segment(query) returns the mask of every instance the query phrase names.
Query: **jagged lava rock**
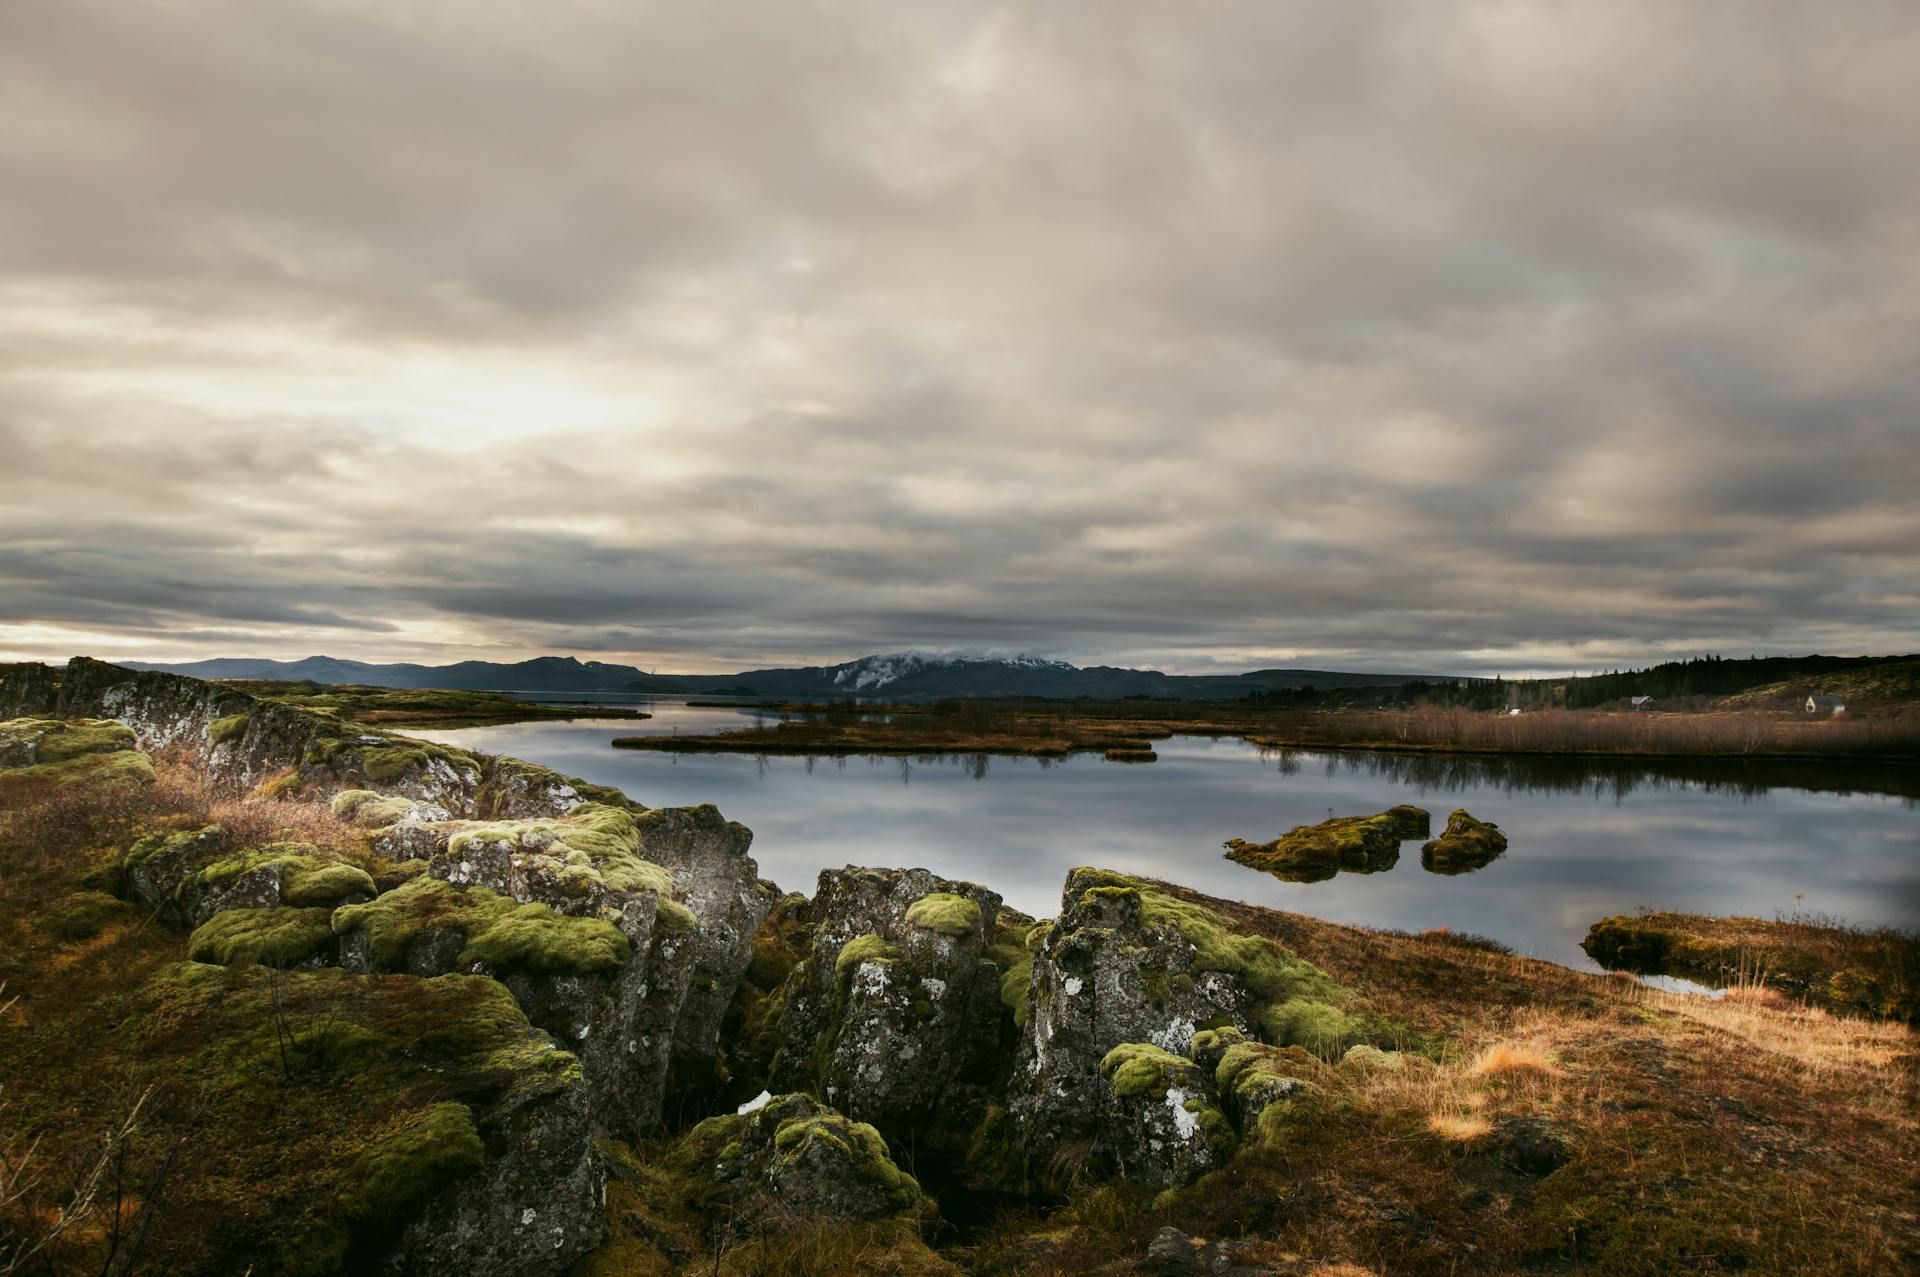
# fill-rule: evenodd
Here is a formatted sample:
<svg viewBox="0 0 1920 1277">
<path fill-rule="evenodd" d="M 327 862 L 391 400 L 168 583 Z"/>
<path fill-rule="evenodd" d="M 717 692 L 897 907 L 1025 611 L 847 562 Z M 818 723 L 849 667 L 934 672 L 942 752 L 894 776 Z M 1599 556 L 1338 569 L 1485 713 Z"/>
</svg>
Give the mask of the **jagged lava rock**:
<svg viewBox="0 0 1920 1277">
<path fill-rule="evenodd" d="M 1239 934 L 1220 915 L 1151 881 L 1084 867 L 1069 875 L 1060 913 L 1034 957 L 1029 1011 L 1009 1091 L 1008 1109 L 1033 1165 L 1077 1140 L 1088 1139 L 1131 1173 L 1164 1183 L 1196 1169 L 1197 1161 L 1169 1151 L 1161 1166 L 1150 1168 L 1130 1145 L 1133 1129 L 1104 1123 L 1103 1066 L 1117 1046 L 1151 1045 L 1175 1057 L 1186 1056 L 1203 1030 L 1232 1030 L 1236 1041 L 1300 1044 L 1318 1051 L 1335 1051 L 1365 1035 L 1364 1023 L 1340 1007 L 1347 995 L 1329 976 L 1264 937 Z M 1201 1051 L 1220 1049 L 1218 1037 L 1198 1040 Z"/>
<path fill-rule="evenodd" d="M 987 957 L 1000 907 L 999 895 L 975 884 L 941 879 L 925 870 L 848 869 L 823 871 L 808 914 L 813 926 L 811 951 L 785 982 L 779 1051 L 771 1075 L 775 1089 L 815 1091 L 856 1117 L 892 1132 L 909 1132 L 961 1087 L 983 1085 L 991 1079 L 1005 1044 L 999 982 L 1005 970 Z"/>
</svg>

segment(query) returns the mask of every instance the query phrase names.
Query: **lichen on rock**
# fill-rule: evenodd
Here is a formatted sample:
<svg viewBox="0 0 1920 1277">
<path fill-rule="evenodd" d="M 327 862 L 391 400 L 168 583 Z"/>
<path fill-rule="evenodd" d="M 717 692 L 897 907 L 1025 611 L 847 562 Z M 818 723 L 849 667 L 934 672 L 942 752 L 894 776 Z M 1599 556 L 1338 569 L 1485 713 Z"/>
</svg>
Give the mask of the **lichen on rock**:
<svg viewBox="0 0 1920 1277">
<path fill-rule="evenodd" d="M 1044 1165 L 1057 1151 L 1084 1139 L 1132 1178 L 1164 1185 L 1198 1172 L 1203 1163 L 1162 1140 L 1163 1163 L 1142 1160 L 1132 1145 L 1139 1116 L 1111 1108 L 1112 1099 L 1131 1098 L 1133 1085 L 1177 1067 L 1181 1077 L 1202 1077 L 1185 1097 L 1205 1107 L 1214 1104 L 1204 1070 L 1188 1053 L 1205 1061 L 1293 1044 L 1314 1052 L 1333 1055 L 1368 1033 L 1370 1025 L 1350 994 L 1325 973 L 1268 938 L 1240 931 L 1220 913 L 1157 882 L 1085 867 L 1069 875 L 1059 920 L 1049 927 L 1034 962 L 1033 1006 L 1021 1040 L 1007 1107 L 1031 1162 Z"/>
<path fill-rule="evenodd" d="M 687 1183 L 682 1199 L 711 1203 L 707 1229 L 735 1239 L 765 1227 L 791 1227 L 794 1219 L 831 1224 L 930 1213 L 931 1207 L 914 1178 L 899 1169 L 878 1130 L 870 1124 L 854 1121 L 809 1095 L 797 1093 L 774 1097 L 752 1111 L 709 1118 L 691 1130 L 669 1156 L 672 1171 Z"/>
</svg>

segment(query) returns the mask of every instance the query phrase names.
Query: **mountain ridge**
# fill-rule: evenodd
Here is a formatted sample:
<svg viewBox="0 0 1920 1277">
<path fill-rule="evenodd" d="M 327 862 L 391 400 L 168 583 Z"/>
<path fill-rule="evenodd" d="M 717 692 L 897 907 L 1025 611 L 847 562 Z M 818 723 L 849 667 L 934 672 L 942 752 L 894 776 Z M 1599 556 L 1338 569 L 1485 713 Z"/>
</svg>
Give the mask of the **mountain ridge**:
<svg viewBox="0 0 1920 1277">
<path fill-rule="evenodd" d="M 1449 676 L 1298 669 L 1267 669 L 1227 675 L 1183 675 L 1113 666 L 1079 667 L 1067 662 L 1032 656 L 986 657 L 910 651 L 869 655 L 832 665 L 757 669 L 722 675 L 659 675 L 627 665 L 548 655 L 519 662 L 464 661 L 442 666 L 362 662 L 318 655 L 295 661 L 222 657 L 183 663 L 126 662 L 127 666 L 215 679 L 272 679 L 293 682 L 536 693 L 732 694 L 789 697 L 884 696 L 893 700 L 1007 696 L 1120 698 L 1231 699 L 1278 688 L 1385 686 Z"/>
</svg>

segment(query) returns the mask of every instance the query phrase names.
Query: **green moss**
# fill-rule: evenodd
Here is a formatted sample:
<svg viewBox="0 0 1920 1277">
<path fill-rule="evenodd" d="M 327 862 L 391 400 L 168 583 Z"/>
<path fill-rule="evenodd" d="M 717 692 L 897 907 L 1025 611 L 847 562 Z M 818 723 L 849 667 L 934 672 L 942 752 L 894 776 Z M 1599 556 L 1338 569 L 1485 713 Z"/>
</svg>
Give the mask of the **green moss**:
<svg viewBox="0 0 1920 1277">
<path fill-rule="evenodd" d="M 890 963 L 902 957 L 900 950 L 876 934 L 867 933 L 850 940 L 840 949 L 835 962 L 836 974 L 843 978 L 855 967 L 865 962 L 877 962 Z"/>
<path fill-rule="evenodd" d="M 408 946 L 418 937 L 456 929 L 467 938 L 458 960 L 463 965 L 480 962 L 497 973 L 524 969 L 546 973 L 608 971 L 626 964 L 632 948 L 626 936 L 610 922 L 600 918 L 565 916 L 542 904 L 515 905 L 512 899 L 484 887 L 461 888 L 432 877 L 419 877 L 366 904 L 342 907 L 332 914 L 332 930 L 339 935 L 367 931 L 374 965 L 387 971 L 404 968 Z"/>
<path fill-rule="evenodd" d="M 973 899 L 953 893 L 937 892 L 921 897 L 908 908 L 905 917 L 908 924 L 954 938 L 972 935 L 980 929 L 982 918 L 980 907 Z"/>
<path fill-rule="evenodd" d="M 458 960 L 463 964 L 479 962 L 496 971 L 527 970 L 542 972 L 600 972 L 616 969 L 627 962 L 632 944 L 618 928 L 604 919 L 570 917 L 558 913 L 547 905 L 532 903 L 518 906 L 469 939 Z"/>
<path fill-rule="evenodd" d="M 397 744 L 367 748 L 360 756 L 359 769 L 370 780 L 382 784 L 398 781 L 410 771 L 424 770 L 430 761 L 426 749 L 417 746 Z"/>
<path fill-rule="evenodd" d="M 413 810 L 413 803 L 406 798 L 385 796 L 376 792 L 362 789 L 346 789 L 336 794 L 331 803 L 331 809 L 335 815 L 366 828 L 383 828 L 406 818 Z"/>
<path fill-rule="evenodd" d="M 137 745 L 137 737 L 130 727 L 115 720 L 101 719 L 79 719 L 68 721 L 50 718 L 22 718 L 0 723 L 0 740 L 18 750 L 31 752 L 35 763 L 43 766 L 68 762 L 88 756 L 134 750 Z"/>
<path fill-rule="evenodd" d="M 1318 824 L 1301 826 L 1268 843 L 1253 843 L 1237 838 L 1227 842 L 1227 858 L 1289 880 L 1323 880 L 1338 871 L 1375 872 L 1391 868 L 1397 862 L 1402 839 L 1426 836 L 1431 819 L 1425 810 L 1404 804 L 1371 816 L 1331 818 Z"/>
<path fill-rule="evenodd" d="M 309 856 L 290 856 L 282 859 L 281 898 L 288 905 L 333 905 L 353 894 L 375 895 L 376 887 L 373 878 L 367 871 L 351 864 L 322 861 Z"/>
<path fill-rule="evenodd" d="M 514 909 L 512 899 L 484 887 L 460 888 L 439 879 L 419 876 L 367 903 L 336 908 L 331 917 L 332 931 L 342 936 L 362 931 L 368 933 L 373 964 L 381 970 L 404 969 L 408 947 L 416 938 L 455 928 L 469 936 L 479 933 Z"/>
<path fill-rule="evenodd" d="M 9 771 L 10 775 L 64 789 L 79 787 L 137 788 L 152 784 L 156 774 L 150 756 L 140 752 L 122 750 L 114 752 L 87 754 L 55 762 L 43 763 Z"/>
<path fill-rule="evenodd" d="M 1462 809 L 1455 809 L 1450 815 L 1447 825 L 1440 838 L 1425 844 L 1422 850 L 1422 865 L 1432 873 L 1459 874 L 1479 869 L 1503 854 L 1507 847 L 1507 837 L 1495 824 L 1478 820 Z"/>
<path fill-rule="evenodd" d="M 131 915 L 133 911 L 127 904 L 104 891 L 78 891 L 59 901 L 37 924 L 42 933 L 57 941 L 73 943 L 92 939 L 117 918 Z"/>
<path fill-rule="evenodd" d="M 370 1147 L 354 1161 L 347 1190 L 341 1195 L 337 1213 L 350 1227 L 364 1230 L 387 1229 L 405 1221 L 446 1185 L 484 1165 L 484 1148 L 467 1104 L 443 1101 L 407 1117 L 399 1127 Z"/>
<path fill-rule="evenodd" d="M 838 1113 L 823 1113 L 790 1119 L 777 1126 L 773 1142 L 776 1166 L 803 1157 L 809 1143 L 820 1141 L 845 1158 L 857 1179 L 884 1187 L 893 1198 L 897 1209 L 908 1210 L 918 1206 L 922 1194 L 916 1180 L 898 1168 L 878 1130 L 870 1124 L 851 1121 Z"/>
<path fill-rule="evenodd" d="M 632 811 L 603 803 L 582 804 L 562 820 L 527 820 L 496 822 L 463 827 L 449 839 L 449 853 L 462 857 L 486 844 L 506 844 L 555 858 L 573 868 L 577 888 L 583 893 L 596 884 L 617 892 L 653 892 L 664 897 L 672 896 L 672 877 L 663 867 L 641 858 L 639 829 Z"/>
<path fill-rule="evenodd" d="M 1110 1081 L 1117 1095 L 1130 1098 L 1144 1096 L 1163 1098 L 1173 1082 L 1193 1069 L 1191 1062 L 1156 1045 L 1145 1043 L 1123 1043 L 1110 1050 L 1101 1061 L 1101 1071 Z"/>
<path fill-rule="evenodd" d="M 220 745 L 239 738 L 244 735 L 251 718 L 250 713 L 242 712 L 216 719 L 209 727 L 209 739 L 211 744 Z"/>
<path fill-rule="evenodd" d="M 1215 1066 L 1228 1049 L 1246 1040 L 1244 1034 L 1236 1027 L 1230 1025 L 1216 1028 L 1206 1028 L 1195 1033 L 1190 1049 L 1190 1055 L 1196 1062 L 1209 1067 Z"/>
<path fill-rule="evenodd" d="M 698 918 L 691 909 L 663 894 L 657 901 L 655 911 L 655 929 L 672 932 L 690 933 L 698 930 Z"/>
<path fill-rule="evenodd" d="M 227 909 L 215 915 L 191 934 L 188 944 L 189 955 L 194 961 L 222 965 L 252 963 L 280 967 L 297 967 L 325 953 L 333 944 L 334 934 L 329 924 L 329 911 L 323 908 Z"/>
</svg>

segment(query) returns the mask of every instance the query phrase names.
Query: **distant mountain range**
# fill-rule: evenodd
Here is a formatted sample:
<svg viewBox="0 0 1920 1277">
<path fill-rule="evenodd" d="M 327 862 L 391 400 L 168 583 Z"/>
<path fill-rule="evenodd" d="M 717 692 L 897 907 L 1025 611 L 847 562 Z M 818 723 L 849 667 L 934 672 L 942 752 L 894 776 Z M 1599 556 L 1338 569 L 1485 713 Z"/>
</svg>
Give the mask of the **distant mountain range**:
<svg viewBox="0 0 1920 1277">
<path fill-rule="evenodd" d="M 1064 662 L 1031 657 L 985 658 L 908 652 L 865 657 L 838 665 L 752 670 L 730 675 L 655 675 L 631 666 L 563 657 L 542 657 L 515 663 L 472 661 L 443 666 L 376 664 L 318 656 L 293 661 L 222 658 L 175 664 L 126 662 L 130 667 L 174 672 L 210 679 L 263 679 L 410 688 L 437 688 L 554 694 L 602 693 L 744 695 L 772 698 L 870 697 L 896 699 L 991 697 L 1238 699 L 1253 692 L 1289 688 L 1333 688 L 1395 685 L 1447 676 L 1283 669 L 1259 670 L 1241 674 L 1188 676 L 1106 666 L 1080 667 Z"/>
</svg>

